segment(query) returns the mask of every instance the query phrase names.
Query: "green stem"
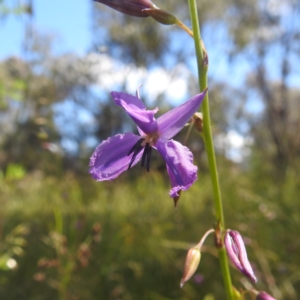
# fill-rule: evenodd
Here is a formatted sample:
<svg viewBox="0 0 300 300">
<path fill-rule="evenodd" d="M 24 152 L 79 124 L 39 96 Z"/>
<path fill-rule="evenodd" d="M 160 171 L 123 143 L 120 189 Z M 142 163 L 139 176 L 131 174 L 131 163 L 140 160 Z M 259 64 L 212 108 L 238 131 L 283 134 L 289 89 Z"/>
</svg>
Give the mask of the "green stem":
<svg viewBox="0 0 300 300">
<path fill-rule="evenodd" d="M 224 230 L 225 226 L 222 202 L 217 168 L 212 133 L 209 106 L 209 97 L 207 92 L 202 105 L 203 123 L 203 135 L 207 154 L 213 190 L 214 196 L 215 213 L 221 232 Z M 198 76 L 200 91 L 204 91 L 207 86 L 208 57 L 203 43 L 201 37 L 197 9 L 196 0 L 188 0 L 194 38 L 196 54 L 197 58 Z M 233 295 L 231 279 L 228 261 L 224 246 L 219 248 L 219 257 L 222 274 L 226 292 L 227 299 L 234 300 Z"/>
</svg>

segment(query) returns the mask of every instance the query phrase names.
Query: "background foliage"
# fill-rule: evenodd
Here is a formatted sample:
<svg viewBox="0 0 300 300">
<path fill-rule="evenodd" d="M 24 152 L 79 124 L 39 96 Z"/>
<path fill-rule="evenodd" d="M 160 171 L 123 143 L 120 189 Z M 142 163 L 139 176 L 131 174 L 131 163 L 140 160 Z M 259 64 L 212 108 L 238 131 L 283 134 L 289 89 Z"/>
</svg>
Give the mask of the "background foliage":
<svg viewBox="0 0 300 300">
<path fill-rule="evenodd" d="M 187 142 L 199 167 L 199 179 L 193 187 L 182 195 L 177 210 L 168 196 L 169 183 L 163 161 L 156 155 L 149 173 L 137 166 L 113 182 L 95 183 L 88 174 L 88 160 L 96 143 L 114 134 L 135 129 L 125 114 L 111 103 L 105 80 L 118 74 L 118 69 L 101 67 L 112 60 L 137 72 L 150 72 L 158 67 L 167 71 L 173 79 L 182 74 L 182 66 L 186 66 L 187 98 L 197 92 L 193 43 L 186 34 L 173 27 L 164 27 L 149 19 L 137 19 L 122 15 L 103 6 L 92 3 L 91 15 L 94 40 L 89 53 L 82 57 L 74 53 L 58 56 L 53 53 L 51 38 L 32 29 L 29 21 L 24 28 L 24 57 L 10 57 L 0 62 L 0 299 L 206 299 L 223 299 L 223 288 L 212 238 L 205 244 L 198 272 L 181 290 L 179 284 L 187 248 L 199 241 L 204 232 L 213 226 L 212 192 L 203 144 L 196 131 L 192 131 Z M 227 226 L 240 231 L 245 238 L 250 258 L 259 279 L 256 289 L 269 291 L 278 299 L 298 300 L 300 293 L 300 265 L 298 229 L 300 225 L 300 205 L 298 200 L 300 191 L 299 84 L 299 3 L 295 1 L 256 0 L 250 1 L 204 1 L 199 1 L 199 11 L 203 35 L 210 57 L 210 98 Z M 187 6 L 181 1 L 164 1 L 156 5 L 168 9 L 189 26 Z M 239 151 L 245 154 L 238 162 L 231 157 L 231 144 L 225 139 L 231 131 L 247 138 Z M 31 14 L 34 9 L 31 5 L 8 7 L 5 1 L 0 1 L 1 22 L 10 14 Z M 172 106 L 164 90 L 154 100 L 141 89 L 143 99 L 152 106 L 159 105 L 162 112 Z M 129 75 L 114 82 L 113 89 L 126 91 L 131 83 Z M 232 271 L 235 286 L 239 289 L 249 286 L 236 271 Z M 225 63 L 228 69 L 228 78 L 220 78 L 217 71 L 220 63 Z M 185 129 L 175 138 L 184 143 L 188 129 Z"/>
</svg>

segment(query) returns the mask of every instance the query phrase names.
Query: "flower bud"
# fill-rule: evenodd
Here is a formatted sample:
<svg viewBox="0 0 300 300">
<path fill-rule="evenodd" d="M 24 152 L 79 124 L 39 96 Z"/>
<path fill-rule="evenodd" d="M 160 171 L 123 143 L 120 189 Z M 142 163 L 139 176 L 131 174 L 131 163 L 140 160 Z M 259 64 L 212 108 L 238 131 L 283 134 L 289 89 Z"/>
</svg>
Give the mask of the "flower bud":
<svg viewBox="0 0 300 300">
<path fill-rule="evenodd" d="M 197 112 L 193 114 L 192 121 L 197 131 L 202 132 L 203 130 L 203 116 L 201 112 Z"/>
<path fill-rule="evenodd" d="M 145 12 L 155 20 L 160 23 L 166 25 L 174 25 L 177 21 L 176 17 L 170 13 L 164 10 L 157 8 L 151 8 L 149 9 L 144 9 L 143 12 Z"/>
<path fill-rule="evenodd" d="M 145 12 L 142 10 L 146 9 L 150 9 L 155 7 L 155 5 L 149 0 L 93 0 L 95 1 L 106 5 L 116 10 L 128 15 L 139 17 L 148 17 L 149 15 Z"/>
<path fill-rule="evenodd" d="M 191 248 L 190 248 L 187 254 L 183 275 L 180 283 L 180 287 L 182 287 L 186 281 L 188 281 L 194 274 L 198 267 L 200 260 L 201 256 L 200 249 L 197 247 L 193 247 Z"/>
<path fill-rule="evenodd" d="M 233 295 L 233 299 L 236 300 L 240 300 L 244 299 L 241 293 L 233 286 L 232 287 Z"/>
<path fill-rule="evenodd" d="M 256 300 L 277 300 L 265 292 L 263 291 L 261 292 L 259 292 L 256 298 Z"/>
<path fill-rule="evenodd" d="M 248 260 L 247 254 L 243 240 L 239 232 L 233 230 L 227 231 L 225 236 L 224 241 L 228 256 L 230 260 L 236 268 L 253 282 L 257 282 L 257 280 L 255 276 L 252 268 Z"/>
</svg>

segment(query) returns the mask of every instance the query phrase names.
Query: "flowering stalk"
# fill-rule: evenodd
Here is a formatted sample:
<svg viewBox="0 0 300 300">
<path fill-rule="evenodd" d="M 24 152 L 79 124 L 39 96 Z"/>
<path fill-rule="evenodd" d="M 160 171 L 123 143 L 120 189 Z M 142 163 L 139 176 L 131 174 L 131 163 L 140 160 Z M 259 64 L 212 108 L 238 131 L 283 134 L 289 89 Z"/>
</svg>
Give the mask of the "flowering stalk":
<svg viewBox="0 0 300 300">
<path fill-rule="evenodd" d="M 225 226 L 222 202 L 220 189 L 217 168 L 214 147 L 213 143 L 209 107 L 209 97 L 207 92 L 203 101 L 202 107 L 203 119 L 203 133 L 206 150 L 208 158 L 210 172 L 214 196 L 214 201 L 216 218 L 221 230 L 224 230 Z M 197 9 L 196 0 L 188 0 L 194 38 L 196 54 L 197 58 L 198 76 L 200 90 L 203 91 L 207 86 L 207 81 L 208 59 L 201 37 Z M 224 246 L 218 248 L 220 262 L 227 298 L 228 299 L 233 300 L 233 293 L 228 261 Z"/>
</svg>

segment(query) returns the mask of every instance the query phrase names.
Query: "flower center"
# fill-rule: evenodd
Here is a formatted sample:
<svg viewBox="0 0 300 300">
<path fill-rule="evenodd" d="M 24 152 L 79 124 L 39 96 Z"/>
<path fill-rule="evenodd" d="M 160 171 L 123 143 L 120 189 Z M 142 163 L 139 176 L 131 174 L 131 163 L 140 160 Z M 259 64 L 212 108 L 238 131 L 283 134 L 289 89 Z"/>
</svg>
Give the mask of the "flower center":
<svg viewBox="0 0 300 300">
<path fill-rule="evenodd" d="M 152 148 L 153 145 L 154 147 L 156 143 L 159 138 L 159 134 L 156 132 L 154 133 L 143 136 L 144 140 L 142 144 L 142 146 L 146 146 L 147 142 Z"/>
<path fill-rule="evenodd" d="M 135 160 L 137 156 L 142 150 L 144 147 L 143 155 L 142 153 L 141 165 L 143 168 L 146 164 L 146 168 L 149 173 L 150 167 L 150 163 L 152 150 L 152 146 L 155 145 L 159 137 L 158 133 L 154 133 L 152 134 L 146 135 L 139 139 L 130 150 L 128 154 L 128 156 L 132 154 L 133 153 L 129 164 L 128 169 L 130 169 Z"/>
</svg>

